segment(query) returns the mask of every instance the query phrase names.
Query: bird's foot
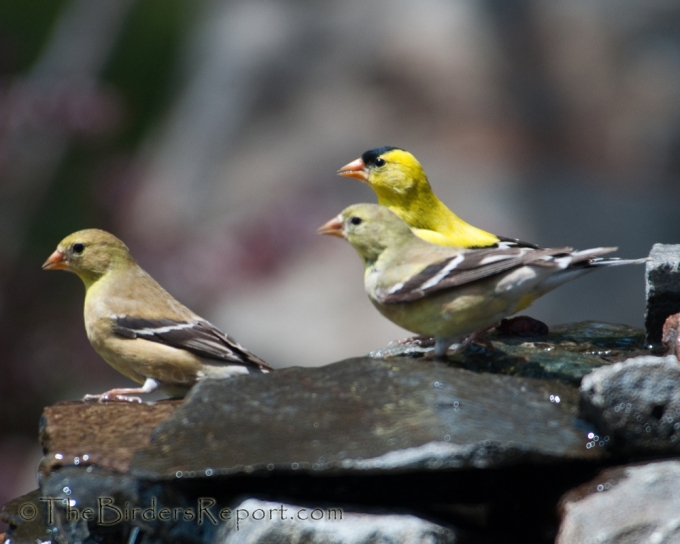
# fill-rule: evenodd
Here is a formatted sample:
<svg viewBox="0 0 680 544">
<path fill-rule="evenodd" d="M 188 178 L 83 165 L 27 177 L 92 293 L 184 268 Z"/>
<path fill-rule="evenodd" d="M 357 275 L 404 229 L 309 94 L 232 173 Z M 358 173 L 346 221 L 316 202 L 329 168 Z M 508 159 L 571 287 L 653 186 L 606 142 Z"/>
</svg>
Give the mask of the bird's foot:
<svg viewBox="0 0 680 544">
<path fill-rule="evenodd" d="M 108 401 L 119 402 L 143 403 L 142 398 L 135 396 L 130 396 L 130 393 L 145 393 L 139 388 L 132 389 L 116 389 L 100 394 L 87 394 L 83 397 L 83 401 L 96 401 L 99 403 L 103 403 Z"/>
<path fill-rule="evenodd" d="M 493 328 L 494 328 L 494 325 L 471 334 L 467 337 L 457 346 L 452 350 L 451 354 L 454 355 L 461 353 L 467 349 L 473 343 L 484 346 L 487 350 L 493 352 L 495 349 L 490 341 L 482 336 Z"/>
<path fill-rule="evenodd" d="M 474 332 L 469 335 L 459 344 L 452 350 L 448 351 L 449 342 L 444 340 L 438 348 L 435 344 L 434 360 L 438 362 L 448 362 L 448 357 L 453 355 L 454 356 L 463 352 L 473 343 L 481 344 L 490 351 L 494 351 L 494 348 L 490 341 L 489 341 L 481 337 L 496 326 L 494 325 Z"/>
</svg>

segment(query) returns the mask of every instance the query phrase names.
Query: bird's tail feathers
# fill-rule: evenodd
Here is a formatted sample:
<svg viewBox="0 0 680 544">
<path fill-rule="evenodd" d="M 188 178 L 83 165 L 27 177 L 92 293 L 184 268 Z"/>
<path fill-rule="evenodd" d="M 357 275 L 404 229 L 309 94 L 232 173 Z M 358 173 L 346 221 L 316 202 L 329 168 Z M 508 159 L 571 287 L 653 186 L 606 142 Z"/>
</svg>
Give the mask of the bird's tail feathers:
<svg viewBox="0 0 680 544">
<path fill-rule="evenodd" d="M 608 258 L 600 258 L 592 260 L 589 265 L 594 267 L 597 266 L 614 266 L 621 265 L 638 264 L 642 264 L 647 262 L 651 259 L 648 257 L 643 258 L 635 259 Z"/>
</svg>

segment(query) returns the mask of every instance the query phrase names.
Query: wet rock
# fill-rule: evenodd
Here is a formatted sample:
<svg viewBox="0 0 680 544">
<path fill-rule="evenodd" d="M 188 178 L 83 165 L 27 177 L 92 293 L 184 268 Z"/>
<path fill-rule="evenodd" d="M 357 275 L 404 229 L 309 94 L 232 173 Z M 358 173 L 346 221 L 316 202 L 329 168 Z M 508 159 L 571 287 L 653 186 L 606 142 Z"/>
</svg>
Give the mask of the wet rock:
<svg viewBox="0 0 680 544">
<path fill-rule="evenodd" d="M 584 430 L 575 424 L 575 389 L 560 383 L 471 372 L 443 364 L 405 359 L 379 360 L 360 357 L 317 368 L 286 368 L 276 373 L 228 381 L 204 380 L 192 390 L 183 406 L 157 428 L 150 446 L 138 452 L 130 465 L 133 474 L 146 479 L 168 479 L 244 473 L 251 474 L 287 471 L 320 474 L 497 467 L 528 461 L 596 460 L 605 454 L 598 448 L 592 448 Z"/>
<path fill-rule="evenodd" d="M 119 402 L 102 403 L 75 401 L 60 402 L 45 409 L 40 422 L 40 441 L 45 453 L 41 466 L 42 475 L 47 475 L 56 467 L 68 465 L 96 465 L 102 468 L 109 468 L 125 473 L 135 452 L 148 444 L 153 430 L 159 423 L 169 417 L 181 403 L 181 400 L 165 400 L 160 402 L 143 404 Z"/>
<path fill-rule="evenodd" d="M 491 333 L 492 349 L 477 345 L 444 364 L 418 358 L 357 358 L 317 368 L 287 368 L 272 374 L 201 382 L 185 400 L 148 404 L 67 402 L 46 409 L 41 424 L 41 440 L 45 449 L 39 501 L 44 514 L 53 516 L 47 528 L 51 541 L 79 542 L 192 543 L 258 541 L 356 542 L 375 537 L 382 541 L 483 542 L 552 542 L 557 532 L 555 505 L 564 492 L 592 479 L 602 467 L 617 460 L 605 446 L 610 438 L 578 418 L 579 391 L 574 385 L 591 370 L 643 351 L 643 332 L 629 327 L 590 322 L 556 327 L 546 336 L 527 338 Z M 296 511 L 340 505 L 349 516 L 340 526 L 282 522 L 264 527 L 255 523 L 229 533 L 218 513 L 240 504 L 255 508 L 254 498 Z M 659 433 L 663 434 L 675 405 L 669 400 L 661 415 Z M 122 516 L 116 523 L 102 523 L 98 516 L 101 510 L 110 517 Z M 25 524 L 12 526 L 17 531 L 33 529 Z M 82 517 L 85 510 L 95 513 L 95 520 Z"/>
<path fill-rule="evenodd" d="M 638 543 L 677 544 L 680 540 L 680 460 L 670 460 L 635 466 L 618 467 L 606 470 L 595 480 L 568 493 L 561 501 L 562 521 L 555 544 L 609 544 Z"/>
<path fill-rule="evenodd" d="M 655 244 L 650 254 L 650 260 L 646 264 L 646 296 L 647 304 L 645 322 L 648 343 L 657 344 L 661 342 L 663 324 L 669 316 L 680 312 L 680 245 Z"/>
<path fill-rule="evenodd" d="M 553 327 L 547 335 L 529 339 L 514 334 L 503 334 L 504 328 L 488 333 L 483 338 L 491 343 L 493 350 L 475 343 L 462 353 L 448 357 L 450 362 L 459 367 L 471 370 L 526 377 L 558 380 L 578 385 L 583 377 L 596 368 L 649 352 L 644 347 L 644 331 L 630 326 L 587 321 Z M 395 344 L 369 354 L 374 358 L 403 357 L 420 358 L 433 352 L 432 348 L 409 344 Z"/>
<path fill-rule="evenodd" d="M 549 327 L 544 323 L 529 316 L 519 316 L 501 320 L 500 324 L 495 328 L 500 335 L 507 336 L 531 337 L 546 336 L 549 334 Z"/>
<path fill-rule="evenodd" d="M 52 533 L 45 524 L 46 514 L 43 508 L 44 504 L 41 500 L 41 490 L 36 490 L 19 497 L 6 504 L 0 511 L 0 520 L 10 525 L 4 540 L 0 535 L 0 541 L 16 544 L 43 542 L 49 541 Z"/>
<path fill-rule="evenodd" d="M 593 423 L 600 435 L 609 437 L 609 446 L 623 453 L 655 453 L 680 452 L 680 365 L 674 356 L 662 357 L 645 356 L 636 358 L 604 368 L 599 369 L 584 378 L 581 388 L 580 412 L 583 418 Z"/>
<path fill-rule="evenodd" d="M 91 466 L 89 467 L 65 467 L 55 471 L 43 480 L 41 487 L 41 502 L 46 513 L 47 526 L 51 529 L 53 538 L 58 542 L 81 543 L 110 542 L 126 542 L 137 524 L 145 524 L 140 512 L 132 519 L 131 510 L 140 504 L 138 497 L 138 481 L 127 475 Z"/>
<path fill-rule="evenodd" d="M 662 334 L 662 341 L 665 351 L 665 355 L 673 355 L 680 360 L 680 312 L 669 317 L 664 324 Z"/>
<path fill-rule="evenodd" d="M 243 502 L 233 509 L 235 519 L 224 524 L 212 540 L 212 544 L 267 544 L 275 542 L 304 542 L 312 544 L 372 544 L 378 542 L 386 544 L 408 544 L 412 543 L 435 544 L 451 544 L 471 541 L 461 536 L 461 532 L 411 515 L 377 514 L 345 511 L 340 508 L 327 507 L 323 508 L 305 507 L 250 499 Z"/>
</svg>

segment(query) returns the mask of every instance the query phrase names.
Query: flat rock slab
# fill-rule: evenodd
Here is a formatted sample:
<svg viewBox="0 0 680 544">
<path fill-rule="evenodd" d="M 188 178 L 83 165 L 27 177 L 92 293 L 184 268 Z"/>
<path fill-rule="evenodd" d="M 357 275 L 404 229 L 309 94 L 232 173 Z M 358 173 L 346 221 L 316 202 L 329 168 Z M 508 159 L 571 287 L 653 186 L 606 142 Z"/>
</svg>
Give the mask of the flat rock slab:
<svg viewBox="0 0 680 544">
<path fill-rule="evenodd" d="M 402 358 L 387 360 L 356 358 L 317 368 L 287 368 L 270 374 L 250 376 L 227 381 L 206 380 L 198 384 L 172 416 L 158 426 L 149 446 L 137 452 L 130 466 L 133 475 L 152 480 L 280 471 L 322 474 L 380 473 L 399 471 L 499 467 L 521 462 L 544 462 L 596 460 L 607 454 L 587 438 L 587 433 L 576 421 L 577 390 L 563 383 L 471 372 L 440 363 Z"/>
<path fill-rule="evenodd" d="M 313 508 L 249 499 L 237 505 L 233 510 L 233 519 L 224 525 L 212 540 L 212 544 L 270 544 L 276 542 L 300 542 L 326 544 L 373 544 L 377 543 L 394 544 L 425 543 L 430 544 L 459 544 L 472 541 L 461 535 L 461 531 L 434 523 L 412 515 L 376 514 L 344 511 L 338 508 Z"/>
<path fill-rule="evenodd" d="M 461 368 L 515 376 L 552 379 L 578 385 L 583 377 L 596 368 L 643 354 L 648 354 L 644 344 L 645 331 L 629 326 L 590 321 L 553 326 L 548 334 L 531 338 L 505 335 L 499 332 L 491 332 L 483 336 L 493 347 L 493 351 L 475 343 L 463 352 L 449 357 L 451 363 Z M 432 348 L 424 348 L 410 344 L 395 344 L 371 353 L 372 357 L 380 358 L 400 356 L 418 358 L 432 352 Z"/>
<path fill-rule="evenodd" d="M 153 429 L 162 421 L 168 418 L 182 402 L 181 400 L 166 400 L 155 403 L 143 403 L 111 402 L 105 403 L 74 401 L 60 402 L 45 409 L 40 422 L 40 442 L 46 453 L 41 463 L 41 472 L 45 475 L 50 473 L 53 468 L 66 465 L 94 465 L 119 471 L 126 472 L 135 452 L 149 444 Z"/>
<path fill-rule="evenodd" d="M 556 544 L 611 544 L 634 543 L 680 544 L 680 460 L 670 460 L 643 465 L 618 467 L 606 470 L 596 479 L 570 492 L 563 498 L 561 506 L 562 522 Z"/>
<path fill-rule="evenodd" d="M 609 437 L 608 446 L 625 454 L 639 454 L 680 453 L 680 364 L 675 356 L 662 357 L 646 356 L 636 358 L 599 369 L 584 378 L 581 388 L 580 412 L 582 417 L 593 423 L 600 435 Z"/>
<path fill-rule="evenodd" d="M 647 333 L 647 342 L 657 344 L 661 342 L 662 330 L 664 323 L 669 316 L 680 312 L 680 245 L 660 244 L 655 244 L 650 254 L 650 259 L 646 264 L 646 306 L 645 325 Z"/>
</svg>

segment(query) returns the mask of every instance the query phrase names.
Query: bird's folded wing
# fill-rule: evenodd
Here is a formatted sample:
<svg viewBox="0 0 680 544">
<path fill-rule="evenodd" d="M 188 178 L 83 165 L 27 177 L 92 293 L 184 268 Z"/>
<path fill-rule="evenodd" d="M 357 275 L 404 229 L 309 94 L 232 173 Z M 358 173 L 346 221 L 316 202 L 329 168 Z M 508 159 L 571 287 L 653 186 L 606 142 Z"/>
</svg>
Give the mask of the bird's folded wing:
<svg viewBox="0 0 680 544">
<path fill-rule="evenodd" d="M 113 318 L 113 333 L 128 338 L 140 338 L 188 351 L 199 356 L 226 362 L 244 364 L 267 370 L 271 370 L 269 366 L 234 340 L 210 323 L 202 320 L 196 321 L 179 321 L 168 319 L 148 319 L 125 315 L 118 315 Z"/>
<path fill-rule="evenodd" d="M 565 267 L 567 263 L 560 263 L 553 257 L 560 256 L 568 257 L 571 247 L 538 249 L 514 247 L 516 248 L 494 248 L 465 251 L 447 259 L 431 264 L 415 275 L 403 282 L 377 290 L 376 296 L 380 302 L 388 304 L 406 302 L 417 300 L 435 292 L 466 284 L 528 264 Z"/>
<path fill-rule="evenodd" d="M 535 249 L 541 249 L 538 245 L 520 240 L 516 238 L 511 238 L 497 235 L 499 242 L 494 247 L 501 248 L 506 248 L 523 247 Z"/>
</svg>

